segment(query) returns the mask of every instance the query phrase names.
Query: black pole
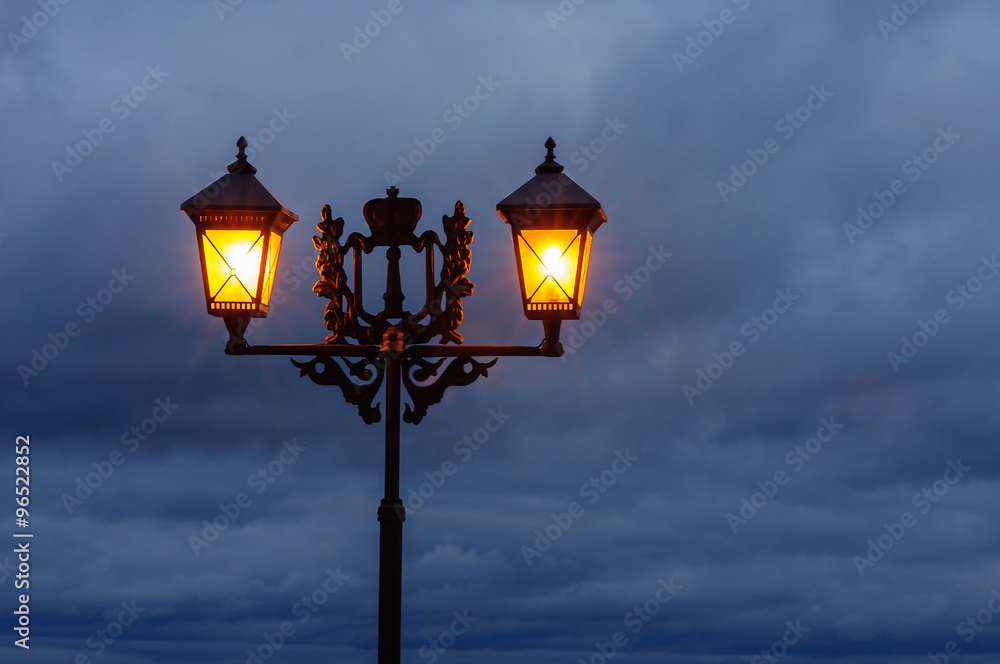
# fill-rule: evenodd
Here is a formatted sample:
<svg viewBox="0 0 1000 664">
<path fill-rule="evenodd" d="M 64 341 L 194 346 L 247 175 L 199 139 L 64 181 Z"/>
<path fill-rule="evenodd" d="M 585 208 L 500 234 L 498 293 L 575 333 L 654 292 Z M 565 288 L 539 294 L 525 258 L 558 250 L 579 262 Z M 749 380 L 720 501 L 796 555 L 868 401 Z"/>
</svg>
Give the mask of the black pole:
<svg viewBox="0 0 1000 664">
<path fill-rule="evenodd" d="M 399 664 L 401 647 L 401 588 L 402 566 L 402 524 L 405 519 L 404 508 L 399 496 L 400 448 L 400 354 L 389 340 L 388 335 L 383 348 L 385 361 L 386 409 L 385 432 L 385 493 L 378 510 L 378 520 L 380 524 L 378 635 L 378 664 Z"/>
</svg>

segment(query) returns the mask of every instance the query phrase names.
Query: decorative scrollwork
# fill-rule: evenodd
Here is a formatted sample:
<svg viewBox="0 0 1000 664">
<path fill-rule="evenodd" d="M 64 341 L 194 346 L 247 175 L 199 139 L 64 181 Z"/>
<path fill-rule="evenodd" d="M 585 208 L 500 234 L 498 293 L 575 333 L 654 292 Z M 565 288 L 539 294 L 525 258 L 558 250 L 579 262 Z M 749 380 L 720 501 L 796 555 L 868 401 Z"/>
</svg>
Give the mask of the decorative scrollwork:
<svg viewBox="0 0 1000 664">
<path fill-rule="evenodd" d="M 406 423 L 419 424 L 430 406 L 438 403 L 442 400 L 444 392 L 448 387 L 469 385 L 477 379 L 488 375 L 488 369 L 496 364 L 497 359 L 483 363 L 471 358 L 454 358 L 440 370 L 446 358 L 433 362 L 423 358 L 406 358 L 402 364 L 402 382 L 413 404 L 412 408 L 406 403 L 402 418 Z M 423 383 L 434 376 L 438 377 L 430 383 L 418 384 Z"/>
<path fill-rule="evenodd" d="M 446 241 L 442 247 L 443 263 L 435 296 L 437 302 L 443 296 L 445 300 L 444 310 L 435 320 L 434 332 L 441 334 L 442 343 L 452 342 L 458 344 L 463 342 L 462 335 L 456 331 L 463 319 L 463 307 L 461 298 L 473 295 L 474 285 L 467 277 L 471 264 L 471 254 L 469 246 L 474 238 L 474 232 L 467 230 L 470 220 L 465 214 L 465 209 L 462 201 L 456 201 L 454 216 L 443 215 L 442 220 Z"/>
<path fill-rule="evenodd" d="M 379 344 L 387 330 L 395 328 L 402 333 L 406 346 L 428 343 L 439 335 L 443 344 L 464 342 L 457 330 L 464 317 L 462 298 L 472 295 L 475 287 L 467 276 L 471 266 L 470 246 L 474 237 L 463 203 L 456 201 L 453 216 L 442 215 L 444 242 L 431 230 L 417 236 L 412 232 L 420 215 L 419 200 L 399 198 L 391 187 L 388 198 L 369 201 L 364 214 L 373 235 L 366 236 L 356 232 L 343 239 L 345 221 L 340 217 L 333 219 L 331 205 L 324 205 L 313 243 L 319 252 L 316 262 L 319 278 L 312 291 L 329 301 L 324 310 L 324 321 L 329 332 L 326 344 Z M 484 375 L 496 361 L 481 363 L 473 359 L 456 359 L 445 365 L 445 360 L 408 359 L 403 361 L 402 381 L 413 403 L 405 408 L 404 421 L 415 424 L 423 419 L 429 406 L 440 402 L 446 389 L 455 385 L 467 385 Z M 358 406 L 359 412 L 367 423 L 380 421 L 379 407 L 371 405 L 384 377 L 385 366 L 344 360 L 348 373 L 332 358 L 316 358 L 306 363 L 292 362 L 318 384 L 339 386 L 347 401 Z M 363 302 L 362 259 L 376 248 L 385 246 L 388 263 L 385 309 L 377 315 L 366 311 Z M 423 307 L 415 313 L 402 309 L 403 296 L 399 272 L 400 246 L 408 246 L 425 257 Z M 353 258 L 353 281 L 349 287 L 344 263 L 349 250 Z M 443 260 L 439 278 L 435 284 L 435 250 L 440 250 Z M 373 376 L 368 366 L 376 366 L 377 374 Z M 362 384 L 355 383 L 350 376 L 361 380 Z"/>
<path fill-rule="evenodd" d="M 344 261 L 343 247 L 340 242 L 345 223 L 342 217 L 333 220 L 331 207 L 327 203 L 322 210 L 322 221 L 316 225 L 322 236 L 312 236 L 314 246 L 319 252 L 316 263 L 320 278 L 313 287 L 313 291 L 319 296 L 330 300 L 324 310 L 324 321 L 331 334 L 326 338 L 326 343 L 346 343 L 345 339 L 356 325 L 356 318 L 352 315 L 353 295 L 347 285 L 347 278 L 343 267 Z"/>
<path fill-rule="evenodd" d="M 345 220 L 341 217 L 334 219 L 329 204 L 322 208 L 322 223 L 316 224 L 321 236 L 313 236 L 313 244 L 319 252 L 316 263 L 320 276 L 313 289 L 316 294 L 329 300 L 324 312 L 324 320 L 329 332 L 326 343 L 348 343 L 347 339 L 354 339 L 363 344 L 378 344 L 385 329 L 394 324 L 404 330 L 409 343 L 426 343 L 439 334 L 443 343 L 463 343 L 462 335 L 456 331 L 464 318 L 462 299 L 473 294 L 475 286 L 467 277 L 471 264 L 470 246 L 475 234 L 468 230 L 470 220 L 461 201 L 457 200 L 453 216 L 442 215 L 445 240 L 443 244 L 433 231 L 427 231 L 418 238 L 410 233 L 403 239 L 394 238 L 387 245 L 398 257 L 397 242 L 407 244 L 419 252 L 428 252 L 426 297 L 429 304 L 423 310 L 396 323 L 387 320 L 387 312 L 376 315 L 365 313 L 361 307 L 361 284 L 353 283 L 353 291 L 348 285 L 344 262 L 348 248 L 354 252 L 355 282 L 360 281 L 360 256 L 369 253 L 378 244 L 373 238 L 353 233 L 342 243 Z M 432 257 L 435 247 L 440 249 L 443 259 L 438 283 L 433 286 Z"/>
<path fill-rule="evenodd" d="M 379 391 L 384 377 L 384 367 L 382 362 L 367 360 L 353 361 L 342 358 L 348 370 L 347 374 L 334 358 L 321 358 L 317 357 L 307 362 L 297 362 L 292 358 L 291 363 L 300 369 L 300 376 L 308 376 L 315 384 L 339 386 L 346 401 L 357 406 L 359 413 L 367 425 L 381 421 L 380 402 L 373 406 L 372 402 Z M 364 382 L 358 383 L 351 379 L 352 376 Z"/>
</svg>

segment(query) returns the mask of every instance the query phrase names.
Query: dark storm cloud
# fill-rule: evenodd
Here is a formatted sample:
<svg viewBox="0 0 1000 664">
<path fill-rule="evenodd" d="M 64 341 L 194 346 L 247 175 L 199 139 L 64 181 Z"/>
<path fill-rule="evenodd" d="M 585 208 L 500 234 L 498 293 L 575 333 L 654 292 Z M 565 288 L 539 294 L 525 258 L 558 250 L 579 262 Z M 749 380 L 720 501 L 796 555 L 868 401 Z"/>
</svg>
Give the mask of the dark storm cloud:
<svg viewBox="0 0 1000 664">
<path fill-rule="evenodd" d="M 261 181 L 301 217 L 285 237 L 277 285 L 282 295 L 250 343 L 318 342 L 324 338 L 310 237 L 326 202 L 352 231 L 362 230 L 361 207 L 392 183 L 423 202 L 421 228 L 434 230 L 460 197 L 476 234 L 463 332 L 467 343 L 536 344 L 543 330 L 519 314 L 509 235 L 494 209 L 530 176 L 551 134 L 567 173 L 602 203 L 610 222 L 596 234 L 583 320 L 563 326 L 563 360 L 504 359 L 473 386 L 451 389 L 419 428 L 404 424 L 400 489 L 408 510 L 404 554 L 404 661 L 603 661 L 620 631 L 614 659 L 631 662 L 751 661 L 816 662 L 836 657 L 858 662 L 921 661 L 954 641 L 964 662 L 990 661 L 998 643 L 989 603 L 996 575 L 996 349 L 995 216 L 996 9 L 987 2 L 768 3 L 740 0 L 705 3 L 285 3 L 207 1 L 151 4 L 11 2 L 0 12 L 0 27 L 19 35 L 44 6 L 58 7 L 25 43 L 6 37 L 0 56 L 1 133 L 8 156 L 0 184 L 0 313 L 4 328 L 3 420 L 9 436 L 32 435 L 33 658 L 46 662 L 246 661 L 288 620 L 296 626 L 273 661 L 369 661 L 374 655 L 378 576 L 375 511 L 382 488 L 382 428 L 365 426 L 336 390 L 317 388 L 284 358 L 224 356 L 225 326 L 205 314 L 193 231 L 177 205 L 221 175 L 245 134 Z M 117 620 L 125 601 L 145 610 L 98 656 L 95 635 Z M 0 558 L 4 606 L 13 610 L 13 581 Z M 490 413 L 505 414 L 501 427 L 485 435 Z"/>
</svg>

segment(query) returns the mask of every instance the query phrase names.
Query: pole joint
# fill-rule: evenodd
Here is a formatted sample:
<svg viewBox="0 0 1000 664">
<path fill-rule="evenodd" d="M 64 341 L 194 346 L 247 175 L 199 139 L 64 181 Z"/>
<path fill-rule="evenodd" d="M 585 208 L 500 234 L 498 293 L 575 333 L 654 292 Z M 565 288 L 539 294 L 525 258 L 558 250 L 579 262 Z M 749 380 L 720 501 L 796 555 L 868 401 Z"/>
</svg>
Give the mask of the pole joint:
<svg viewBox="0 0 1000 664">
<path fill-rule="evenodd" d="M 401 524 L 405 521 L 405 509 L 401 499 L 397 498 L 383 498 L 378 509 L 378 517 L 377 519 L 380 523 L 385 522 L 397 522 Z"/>
<path fill-rule="evenodd" d="M 391 326 L 383 333 L 382 352 L 398 353 L 403 353 L 405 349 L 404 333 L 397 327 Z"/>
</svg>

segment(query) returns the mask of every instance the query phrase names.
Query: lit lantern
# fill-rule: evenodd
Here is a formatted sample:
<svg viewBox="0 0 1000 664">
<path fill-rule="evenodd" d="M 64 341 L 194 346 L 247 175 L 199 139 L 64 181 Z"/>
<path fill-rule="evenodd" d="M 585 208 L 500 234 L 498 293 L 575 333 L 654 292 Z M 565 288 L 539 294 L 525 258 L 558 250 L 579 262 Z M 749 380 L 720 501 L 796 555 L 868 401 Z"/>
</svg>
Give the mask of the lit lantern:
<svg viewBox="0 0 1000 664">
<path fill-rule="evenodd" d="M 228 173 L 180 205 L 180 209 L 190 217 L 196 226 L 208 312 L 213 315 L 229 318 L 266 317 L 278 260 L 281 242 L 285 230 L 298 219 L 297 215 L 282 204 L 255 176 L 257 169 L 248 162 L 245 152 L 247 142 L 243 136 L 236 142 L 239 150 L 236 161 L 228 166 Z"/>
<path fill-rule="evenodd" d="M 498 214 L 511 228 L 525 316 L 529 319 L 556 320 L 580 318 L 593 233 L 607 219 L 600 203 L 563 173 L 563 166 L 556 162 L 553 150 L 556 144 L 551 137 L 546 141 L 547 154 L 544 162 L 535 169 L 536 175 L 497 205 Z"/>
</svg>

